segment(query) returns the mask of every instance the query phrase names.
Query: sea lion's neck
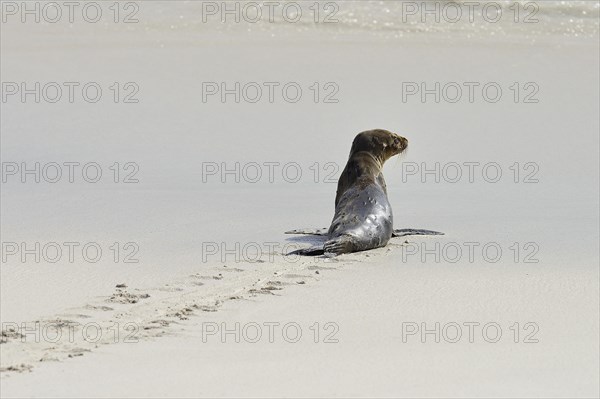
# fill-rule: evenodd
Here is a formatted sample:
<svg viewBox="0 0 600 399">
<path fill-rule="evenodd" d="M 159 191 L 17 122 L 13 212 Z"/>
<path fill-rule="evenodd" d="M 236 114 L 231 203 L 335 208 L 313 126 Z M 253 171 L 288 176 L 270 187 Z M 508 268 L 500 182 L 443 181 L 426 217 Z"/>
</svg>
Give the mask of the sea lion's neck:
<svg viewBox="0 0 600 399">
<path fill-rule="evenodd" d="M 338 181 L 338 185 L 335 202 L 336 208 L 341 197 L 349 188 L 354 186 L 359 181 L 363 182 L 363 183 L 371 181 L 379 183 L 383 188 L 385 193 L 385 183 L 381 174 L 383 162 L 378 157 L 367 151 L 359 151 L 351 154 L 347 163 Z"/>
<path fill-rule="evenodd" d="M 376 175 L 380 173 L 373 173 L 376 172 L 380 172 L 383 167 L 384 160 L 380 159 L 380 157 L 374 155 L 368 151 L 360 151 L 351 155 L 350 159 L 355 161 L 356 167 L 359 168 L 362 173 L 361 174 L 367 173 Z"/>
</svg>

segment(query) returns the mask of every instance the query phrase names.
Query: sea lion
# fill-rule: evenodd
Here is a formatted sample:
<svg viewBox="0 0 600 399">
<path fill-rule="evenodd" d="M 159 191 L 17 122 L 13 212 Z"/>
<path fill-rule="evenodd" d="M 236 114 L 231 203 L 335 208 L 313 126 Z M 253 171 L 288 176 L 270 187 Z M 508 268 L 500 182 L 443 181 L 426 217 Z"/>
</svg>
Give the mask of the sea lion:
<svg viewBox="0 0 600 399">
<path fill-rule="evenodd" d="M 383 165 L 390 158 L 403 152 L 408 146 L 408 139 L 382 129 L 376 129 L 359 133 L 353 141 L 348 161 L 339 179 L 335 201 L 335 213 L 329 229 L 299 229 L 286 232 L 286 234 L 302 234 L 325 235 L 329 238 L 323 245 L 295 251 L 289 253 L 309 256 L 320 255 L 328 255 L 333 256 L 341 254 L 368 250 L 385 246 L 392 236 L 418 235 L 429 234 L 434 235 L 443 233 L 427 230 L 406 229 L 394 230 L 392 209 L 388 200 L 386 185 L 382 172 Z"/>
</svg>

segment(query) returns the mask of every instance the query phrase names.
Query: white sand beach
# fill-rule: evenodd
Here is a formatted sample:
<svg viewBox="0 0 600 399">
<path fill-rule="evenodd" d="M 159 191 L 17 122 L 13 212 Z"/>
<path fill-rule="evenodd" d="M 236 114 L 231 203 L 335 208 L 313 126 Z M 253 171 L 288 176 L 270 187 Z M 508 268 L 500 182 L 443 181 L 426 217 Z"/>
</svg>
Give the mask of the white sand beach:
<svg viewBox="0 0 600 399">
<path fill-rule="evenodd" d="M 2 2 L 0 79 L 2 83 L 0 155 L 2 160 L 0 300 L 0 396 L 7 397 L 596 397 L 600 396 L 599 149 L 599 2 L 538 2 L 530 9 L 525 2 L 500 2 L 505 17 L 489 23 L 476 10 L 473 22 L 423 21 L 401 2 L 321 2 L 317 24 L 309 2 L 302 2 L 303 16 L 294 24 L 276 15 L 275 22 L 221 21 L 212 1 L 142 1 L 119 4 L 118 23 L 109 3 L 102 3 L 103 18 L 92 24 L 75 12 L 74 21 L 21 20 L 20 3 Z M 333 215 L 336 185 L 356 133 L 380 127 L 409 138 L 408 152 L 388 161 L 383 170 L 396 227 L 440 230 L 444 235 L 393 238 L 386 247 L 332 258 L 284 256 L 293 249 L 321 242 L 320 238 L 283 234 L 290 229 L 328 227 Z M 96 103 L 88 100 L 98 86 L 103 92 Z M 535 8 L 535 24 L 522 21 Z M 303 95 L 290 101 L 299 86 Z M 490 99 L 498 86 L 502 97 Z M 222 83 L 230 92 L 221 99 Z M 254 103 L 256 86 L 263 95 Z M 433 91 L 421 98 L 421 87 Z M 329 15 L 338 22 L 322 22 Z"/>
</svg>

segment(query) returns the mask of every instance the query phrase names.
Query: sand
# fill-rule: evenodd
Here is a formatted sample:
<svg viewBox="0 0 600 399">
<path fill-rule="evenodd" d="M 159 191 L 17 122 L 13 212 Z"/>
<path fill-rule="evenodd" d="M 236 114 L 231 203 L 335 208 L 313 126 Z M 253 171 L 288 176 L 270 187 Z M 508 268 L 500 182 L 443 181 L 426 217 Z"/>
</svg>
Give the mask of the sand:
<svg viewBox="0 0 600 399">
<path fill-rule="evenodd" d="M 2 338 L 0 384 L 3 397 L 377 396 L 390 397 L 598 397 L 599 354 L 598 39 L 597 21 L 571 31 L 541 24 L 529 27 L 481 24 L 471 29 L 418 24 L 403 30 L 305 24 L 268 26 L 199 24 L 198 3 L 145 3 L 139 10 L 140 24 L 2 24 L 2 82 L 99 82 L 105 94 L 100 102 L 21 103 L 12 99 L 2 103 L 2 163 L 98 162 L 104 177 L 95 185 L 76 175 L 75 182 L 20 182 L 17 174 L 1 184 L 2 250 L 9 243 L 78 243 L 72 263 L 64 256 L 55 263 L 8 254 L 0 269 Z M 282 233 L 297 227 L 326 227 L 332 218 L 336 182 L 356 132 L 376 127 L 388 128 L 410 140 L 408 153 L 387 163 L 384 170 L 396 226 L 443 230 L 445 236 L 394 238 L 386 248 L 329 259 L 284 257 L 288 249 L 315 241 Z M 504 90 L 502 101 L 421 102 L 418 97 L 402 102 L 403 82 L 497 82 Z M 297 82 L 305 93 L 299 102 L 202 101 L 202 83 Z M 113 103 L 110 84 L 137 83 L 139 103 Z M 513 102 L 512 83 L 536 83 L 538 103 Z M 314 102 L 310 87 L 317 81 L 322 94 L 331 92 L 326 83 L 335 83 L 337 103 Z M 96 263 L 86 260 L 79 249 L 90 242 L 104 251 Z M 31 331 L 23 340 L 21 322 L 33 329 L 37 320 L 39 341 Z M 239 183 L 221 168 L 233 168 L 240 163 Z M 464 177 L 453 183 L 451 167 L 460 166 Z M 249 173 L 259 164 L 263 176 L 255 182 Z M 438 176 L 421 172 L 440 163 Z M 562 17 L 553 9 L 543 9 L 542 16 Z M 114 183 L 114 162 L 119 162 L 119 183 Z M 465 162 L 476 167 L 472 183 Z M 499 182 L 491 182 L 498 167 L 503 174 Z M 369 9 L 356 9 L 361 21 Z M 267 162 L 276 169 L 271 181 Z M 64 335 L 54 340 L 57 327 Z M 124 183 L 128 175 L 138 183 Z M 294 170 L 303 173 L 296 183 Z"/>
</svg>

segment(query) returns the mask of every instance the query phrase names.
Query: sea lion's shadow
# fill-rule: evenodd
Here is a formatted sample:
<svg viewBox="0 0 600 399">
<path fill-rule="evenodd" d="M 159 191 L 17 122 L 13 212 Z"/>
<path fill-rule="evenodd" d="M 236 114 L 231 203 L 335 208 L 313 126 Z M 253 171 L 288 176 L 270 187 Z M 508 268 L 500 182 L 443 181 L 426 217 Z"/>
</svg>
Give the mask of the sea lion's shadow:
<svg viewBox="0 0 600 399">
<path fill-rule="evenodd" d="M 310 244 L 312 246 L 321 246 L 328 240 L 327 236 L 307 235 L 300 235 L 298 236 L 297 236 L 286 238 L 286 241 L 296 243 Z"/>
</svg>

